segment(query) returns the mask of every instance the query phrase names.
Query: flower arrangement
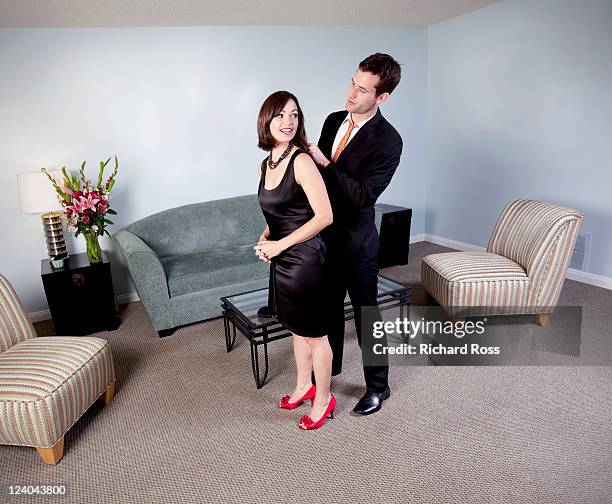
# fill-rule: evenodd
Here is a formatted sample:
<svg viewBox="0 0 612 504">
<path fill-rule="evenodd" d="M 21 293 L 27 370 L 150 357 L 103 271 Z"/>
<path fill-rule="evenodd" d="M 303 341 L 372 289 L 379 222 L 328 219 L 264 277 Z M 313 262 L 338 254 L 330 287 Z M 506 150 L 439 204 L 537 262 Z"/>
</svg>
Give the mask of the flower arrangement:
<svg viewBox="0 0 612 504">
<path fill-rule="evenodd" d="M 107 159 L 106 162 L 100 162 L 100 168 L 96 185 L 85 178 L 85 169 L 86 161 L 83 162 L 80 171 L 80 177 L 72 176 L 67 173 L 65 166 L 61 169 L 64 179 L 63 188 L 44 168 L 40 170 L 47 175 L 54 187 L 66 215 L 69 232 L 73 233 L 75 237 L 81 234 L 86 238 L 88 259 L 92 263 L 102 261 L 102 252 L 97 238 L 105 233 L 110 236 L 105 226 L 113 223 L 106 214 L 116 215 L 115 211 L 110 208 L 109 203 L 112 189 L 115 183 L 118 167 L 118 160 L 115 155 L 115 168 L 104 184 L 103 181 L 103 173 L 111 158 Z"/>
</svg>

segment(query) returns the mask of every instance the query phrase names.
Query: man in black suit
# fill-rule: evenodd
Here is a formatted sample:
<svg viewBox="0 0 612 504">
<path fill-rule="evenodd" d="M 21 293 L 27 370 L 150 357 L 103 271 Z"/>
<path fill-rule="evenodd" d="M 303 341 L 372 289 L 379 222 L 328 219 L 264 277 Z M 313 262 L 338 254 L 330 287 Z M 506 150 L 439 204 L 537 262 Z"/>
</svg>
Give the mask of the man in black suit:
<svg viewBox="0 0 612 504">
<path fill-rule="evenodd" d="M 389 184 L 399 163 L 402 150 L 402 139 L 396 130 L 381 114 L 378 107 L 386 101 L 401 79 L 401 66 L 388 54 L 375 53 L 362 61 L 352 79 L 347 98 L 345 110 L 330 114 L 324 123 L 318 145 L 309 144 L 309 153 L 321 170 L 333 209 L 334 223 L 322 232 L 327 249 L 326 269 L 329 275 L 328 302 L 330 312 L 328 337 L 333 351 L 332 375 L 337 375 L 341 372 L 344 342 L 344 300 L 347 289 L 354 309 L 357 334 L 364 362 L 364 373 L 367 391 L 354 409 L 355 413 L 364 415 L 376 412 L 390 395 L 388 383 L 388 362 L 386 357 L 372 365 L 372 322 L 381 318 L 377 308 L 377 260 L 379 245 L 374 208 L 377 199 Z M 384 338 L 375 342 L 385 344 Z"/>
</svg>

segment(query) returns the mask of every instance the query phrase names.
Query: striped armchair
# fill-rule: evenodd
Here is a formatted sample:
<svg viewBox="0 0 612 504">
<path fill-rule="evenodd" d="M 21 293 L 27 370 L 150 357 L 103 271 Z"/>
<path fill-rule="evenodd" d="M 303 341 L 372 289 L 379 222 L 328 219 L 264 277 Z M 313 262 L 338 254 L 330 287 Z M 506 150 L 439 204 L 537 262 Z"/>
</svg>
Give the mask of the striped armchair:
<svg viewBox="0 0 612 504">
<path fill-rule="evenodd" d="M 422 280 L 427 301 L 431 295 L 451 316 L 458 317 L 469 315 L 528 313 L 536 314 L 538 323 L 542 326 L 548 326 L 550 312 L 557 303 L 574 246 L 583 217 L 578 211 L 535 200 L 514 200 L 506 206 L 493 231 L 486 252 L 457 252 L 434 254 L 424 257 L 422 263 Z"/>
<path fill-rule="evenodd" d="M 0 444 L 35 447 L 43 461 L 48 464 L 57 464 L 64 454 L 64 435 L 70 428 L 97 399 L 105 405 L 110 403 L 114 394 L 115 375 L 113 361 L 109 346 L 105 340 L 91 337 L 50 337 L 38 338 L 15 291 L 5 277 L 0 274 Z"/>
</svg>

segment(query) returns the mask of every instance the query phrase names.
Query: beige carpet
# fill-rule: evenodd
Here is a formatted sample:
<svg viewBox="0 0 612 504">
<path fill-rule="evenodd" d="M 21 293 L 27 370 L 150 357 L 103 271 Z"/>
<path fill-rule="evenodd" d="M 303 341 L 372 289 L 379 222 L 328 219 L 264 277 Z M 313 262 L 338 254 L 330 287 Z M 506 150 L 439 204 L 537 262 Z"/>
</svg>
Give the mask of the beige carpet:
<svg viewBox="0 0 612 504">
<path fill-rule="evenodd" d="M 118 374 L 118 387 L 114 402 L 106 408 L 94 405 L 66 435 L 66 454 L 58 466 L 43 466 L 34 449 L 0 446 L 0 479 L 5 493 L 8 484 L 64 484 L 69 496 L 35 499 L 0 496 L 0 502 L 151 503 L 231 502 L 434 503 L 610 503 L 612 499 L 612 373 L 610 367 L 440 367 L 417 365 L 391 369 L 392 395 L 380 413 L 365 418 L 349 414 L 362 392 L 360 357 L 352 328 L 348 340 L 343 374 L 332 383 L 338 400 L 337 417 L 316 433 L 297 430 L 297 419 L 308 411 L 305 405 L 290 413 L 276 408 L 277 400 L 291 389 L 294 377 L 290 339 L 271 344 L 269 381 L 258 391 L 252 380 L 248 342 L 239 334 L 236 347 L 229 355 L 225 350 L 222 321 L 218 319 L 180 329 L 171 337 L 159 339 L 140 302 L 124 306 L 122 326 L 116 331 L 97 334 L 111 342 Z M 583 345 L 601 344 L 610 339 L 612 292 L 568 281 L 563 291 L 561 304 L 584 304 Z M 385 269 L 387 275 L 418 287 L 421 256 L 446 249 L 422 242 L 411 247 L 410 266 Z M 40 335 L 53 331 L 48 322 L 37 326 Z"/>
</svg>

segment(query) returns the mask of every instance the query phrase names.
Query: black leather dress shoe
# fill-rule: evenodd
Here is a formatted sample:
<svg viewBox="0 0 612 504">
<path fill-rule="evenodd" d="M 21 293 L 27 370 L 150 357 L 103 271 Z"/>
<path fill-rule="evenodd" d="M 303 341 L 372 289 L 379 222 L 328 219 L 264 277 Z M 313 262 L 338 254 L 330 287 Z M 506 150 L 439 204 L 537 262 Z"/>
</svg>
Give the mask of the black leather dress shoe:
<svg viewBox="0 0 612 504">
<path fill-rule="evenodd" d="M 361 415 L 368 415 L 376 412 L 380 410 L 384 400 L 390 398 L 390 390 L 388 386 L 383 392 L 375 392 L 367 391 L 365 395 L 361 398 L 353 410 L 354 413 Z"/>
</svg>

